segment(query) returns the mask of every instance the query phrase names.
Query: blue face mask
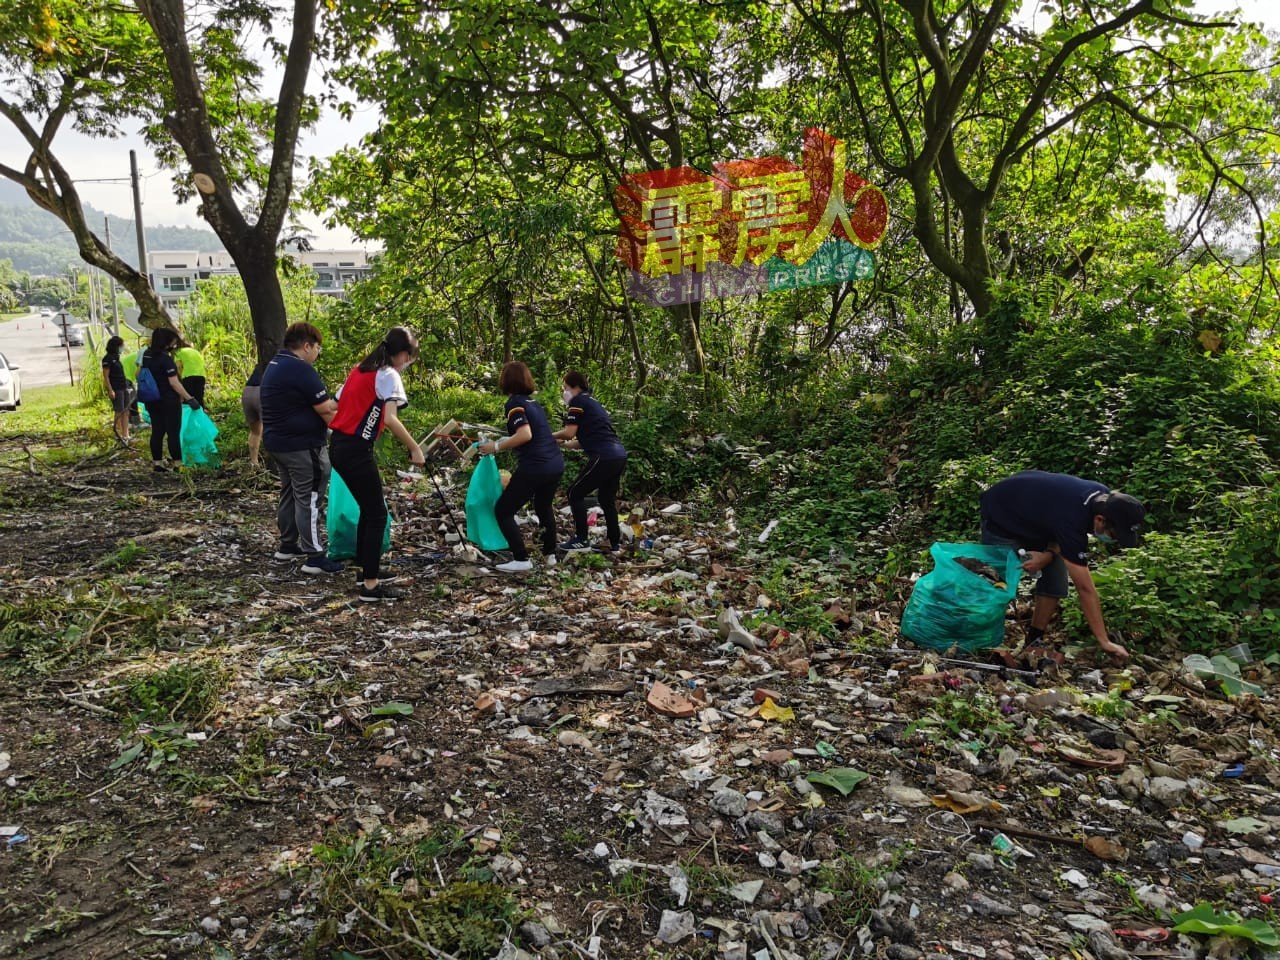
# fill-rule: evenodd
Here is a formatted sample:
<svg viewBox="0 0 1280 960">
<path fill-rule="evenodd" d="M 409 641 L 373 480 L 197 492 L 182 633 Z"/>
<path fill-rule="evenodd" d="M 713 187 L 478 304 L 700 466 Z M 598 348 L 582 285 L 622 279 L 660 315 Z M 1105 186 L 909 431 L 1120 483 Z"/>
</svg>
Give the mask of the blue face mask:
<svg viewBox="0 0 1280 960">
<path fill-rule="evenodd" d="M 1109 534 L 1103 533 L 1098 533 L 1094 535 L 1097 540 L 1105 544 L 1111 544 L 1115 543 L 1114 537 Z"/>
</svg>

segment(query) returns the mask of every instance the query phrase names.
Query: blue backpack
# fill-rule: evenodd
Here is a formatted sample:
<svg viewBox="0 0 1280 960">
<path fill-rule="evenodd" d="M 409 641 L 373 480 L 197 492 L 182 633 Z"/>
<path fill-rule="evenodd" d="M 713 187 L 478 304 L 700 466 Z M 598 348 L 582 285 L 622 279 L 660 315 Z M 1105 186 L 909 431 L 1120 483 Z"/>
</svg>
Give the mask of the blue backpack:
<svg viewBox="0 0 1280 960">
<path fill-rule="evenodd" d="M 144 403 L 157 403 L 161 397 L 157 383 L 151 371 L 145 366 L 141 366 L 138 371 L 136 384 L 138 401 Z"/>
</svg>

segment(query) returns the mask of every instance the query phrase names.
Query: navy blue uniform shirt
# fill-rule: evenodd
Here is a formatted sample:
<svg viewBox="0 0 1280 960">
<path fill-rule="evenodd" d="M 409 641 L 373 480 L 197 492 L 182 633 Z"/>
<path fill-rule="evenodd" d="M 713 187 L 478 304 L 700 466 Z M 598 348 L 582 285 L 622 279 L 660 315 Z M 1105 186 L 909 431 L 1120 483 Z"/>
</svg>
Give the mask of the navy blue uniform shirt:
<svg viewBox="0 0 1280 960">
<path fill-rule="evenodd" d="M 1085 564 L 1088 556 L 1088 536 L 1093 527 L 1092 500 L 1111 491 L 1101 483 L 1068 475 L 1036 471 L 1025 471 L 998 482 L 981 495 L 980 502 L 983 527 L 997 536 L 1014 541 L 1027 549 L 1044 550 L 1051 543 L 1056 544 L 1062 557 L 1070 563 Z"/>
<path fill-rule="evenodd" d="M 157 385 L 161 401 L 173 398 L 178 396 L 169 381 L 169 377 L 178 375 L 176 363 L 172 355 L 166 351 L 155 352 L 149 348 L 144 352 L 141 365 L 150 371 Z"/>
<path fill-rule="evenodd" d="M 626 459 L 628 453 L 617 436 L 607 410 L 592 396 L 584 391 L 570 399 L 565 424 L 578 426 L 576 438 L 582 450 L 590 456 L 602 460 Z"/>
<path fill-rule="evenodd" d="M 527 473 L 542 475 L 563 473 L 564 467 L 563 455 L 553 436 L 546 413 L 538 403 L 524 395 L 514 395 L 508 398 L 505 407 L 508 435 L 514 435 L 520 427 L 529 424 L 532 434 L 531 441 L 513 450 L 518 460 L 519 469 Z"/>
<path fill-rule="evenodd" d="M 268 364 L 262 374 L 261 389 L 261 403 L 264 447 L 269 451 L 285 453 L 320 448 L 325 444 L 327 426 L 324 419 L 312 408 L 330 398 L 328 392 L 315 368 L 288 350 L 281 350 Z"/>
</svg>

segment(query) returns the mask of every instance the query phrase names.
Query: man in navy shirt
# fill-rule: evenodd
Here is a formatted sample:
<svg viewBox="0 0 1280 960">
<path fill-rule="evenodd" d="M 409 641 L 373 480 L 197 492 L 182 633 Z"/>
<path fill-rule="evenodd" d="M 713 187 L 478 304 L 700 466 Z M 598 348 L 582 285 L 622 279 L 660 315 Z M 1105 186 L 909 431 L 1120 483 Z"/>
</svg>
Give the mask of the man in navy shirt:
<svg viewBox="0 0 1280 960">
<path fill-rule="evenodd" d="M 264 446 L 269 453 L 282 487 L 277 517 L 281 540 L 274 557 L 278 560 L 304 559 L 303 572 L 314 574 L 335 573 L 342 569 L 342 564 L 329 559 L 321 542 L 321 515 L 330 472 L 326 441 L 327 427 L 337 407 L 313 366 L 321 353 L 322 338 L 319 330 L 309 323 L 294 323 L 286 329 L 282 350 L 268 363 L 261 376 L 260 398 Z"/>
<path fill-rule="evenodd" d="M 1068 579 L 1075 584 L 1084 616 L 1100 648 L 1120 659 L 1128 657 L 1127 649 L 1108 638 L 1099 597 L 1087 566 L 1089 534 L 1124 547 L 1137 546 L 1145 513 L 1143 505 L 1131 496 L 1111 490 L 1103 484 L 1066 475 L 1027 470 L 997 483 L 983 493 L 980 500 L 982 543 L 1013 546 L 1030 554 L 1021 566 L 1029 573 L 1040 572 L 1031 626 L 1026 637 L 1029 649 L 1037 647 L 1068 589 Z"/>
</svg>

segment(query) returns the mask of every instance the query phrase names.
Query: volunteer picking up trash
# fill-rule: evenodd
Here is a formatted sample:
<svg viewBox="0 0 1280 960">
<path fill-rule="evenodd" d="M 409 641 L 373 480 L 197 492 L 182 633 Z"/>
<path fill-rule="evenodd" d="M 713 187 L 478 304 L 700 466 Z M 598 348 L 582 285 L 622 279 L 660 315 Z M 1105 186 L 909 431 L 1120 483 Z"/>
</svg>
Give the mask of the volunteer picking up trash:
<svg viewBox="0 0 1280 960">
<path fill-rule="evenodd" d="M 551 430 L 545 410 L 530 397 L 537 389 L 528 367 L 523 362 L 513 361 L 503 365 L 498 386 L 508 398 L 505 407 L 508 436 L 479 444 L 479 452 L 483 455 L 496 453 L 500 450 L 514 450 L 519 464 L 493 509 L 497 522 L 512 552 L 513 559 L 496 566 L 499 571 L 511 573 L 528 572 L 532 567 L 523 538 L 515 519 L 516 512 L 531 501 L 542 528 L 541 541 L 543 553 L 549 566 L 555 564 L 557 531 L 553 501 L 564 467 L 564 459 Z"/>
<path fill-rule="evenodd" d="M 568 499 L 575 526 L 574 538 L 560 545 L 562 551 L 589 550 L 586 496 L 595 491 L 605 519 L 610 551 L 619 550 L 621 538 L 616 499 L 621 478 L 627 463 L 627 452 L 615 432 L 608 411 L 592 396 L 587 378 L 580 371 L 572 370 L 564 375 L 562 395 L 567 408 L 564 427 L 552 435 L 564 449 L 582 449 L 587 455 L 587 461 L 568 490 Z"/>
<path fill-rule="evenodd" d="M 411 463 L 420 467 L 425 465 L 424 453 L 400 420 L 397 412 L 409 403 L 400 373 L 418 356 L 418 340 L 404 326 L 390 329 L 381 343 L 350 372 L 338 395 L 337 409 L 329 425 L 332 432 L 329 445 L 331 468 L 342 478 L 359 508 L 354 558 L 361 571 L 359 599 L 366 602 L 401 600 L 404 592 L 388 581 L 395 579 L 380 568 L 387 517 L 382 481 L 372 448 L 385 427 L 408 451 Z"/>
<path fill-rule="evenodd" d="M 1026 638 L 1027 652 L 1033 654 L 1041 651 L 1045 632 L 1068 589 L 1068 579 L 1075 585 L 1083 614 L 1100 648 L 1118 659 L 1128 658 L 1128 650 L 1108 637 L 1099 596 L 1087 565 L 1089 535 L 1127 548 L 1138 545 L 1146 508 L 1134 497 L 1114 491 L 1100 483 L 1068 475 L 1025 470 L 991 486 L 980 497 L 982 544 L 1011 546 L 1029 553 L 1022 566 L 1027 573 L 1041 573 L 1036 585 L 1032 622 Z"/>
</svg>

